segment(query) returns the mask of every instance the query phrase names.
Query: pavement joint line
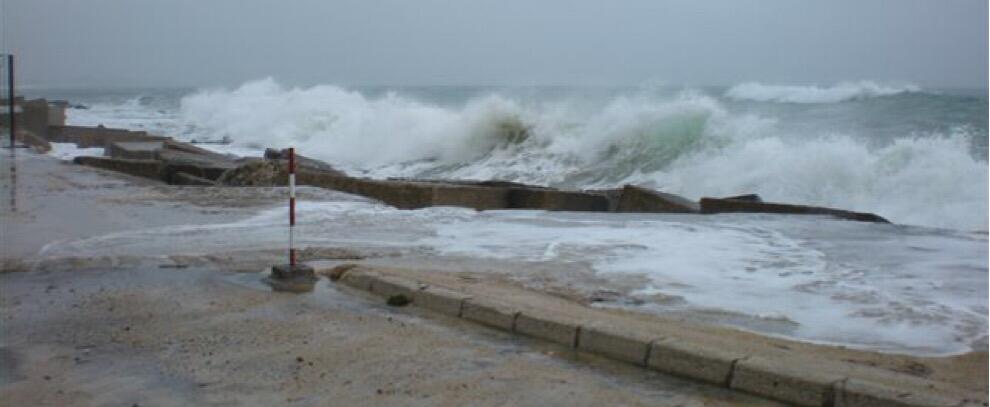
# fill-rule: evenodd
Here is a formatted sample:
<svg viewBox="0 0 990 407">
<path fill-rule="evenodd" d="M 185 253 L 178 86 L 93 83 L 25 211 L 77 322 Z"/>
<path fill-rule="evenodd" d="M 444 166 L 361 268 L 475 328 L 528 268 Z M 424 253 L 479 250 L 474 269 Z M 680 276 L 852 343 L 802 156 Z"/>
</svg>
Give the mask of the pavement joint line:
<svg viewBox="0 0 990 407">
<path fill-rule="evenodd" d="M 731 362 L 729 372 L 724 383 L 724 387 L 729 388 L 731 387 L 732 380 L 735 373 L 737 364 L 738 362 L 747 360 L 750 356 L 743 356 L 745 357 L 735 359 Z"/>
<path fill-rule="evenodd" d="M 646 348 L 646 350 L 642 364 L 645 367 L 649 367 L 649 362 L 653 348 L 656 343 L 664 340 L 664 338 L 657 338 L 659 339 L 654 339 L 650 341 Z"/>
<path fill-rule="evenodd" d="M 837 380 L 830 385 L 827 389 L 824 398 L 823 403 L 823 407 L 834 407 L 836 400 L 836 393 L 837 395 L 836 387 L 848 380 L 848 377 L 844 377 L 843 379 Z"/>
<path fill-rule="evenodd" d="M 816 407 L 888 406 L 905 407 L 952 407 L 968 405 L 968 399 L 961 399 L 957 397 L 943 398 L 936 393 L 914 393 L 913 397 L 903 396 L 898 388 L 889 388 L 882 384 L 868 379 L 854 379 L 847 375 L 818 371 L 810 366 L 811 370 L 800 370 L 801 366 L 787 366 L 788 360 L 779 360 L 780 368 L 769 367 L 765 364 L 771 360 L 759 355 L 748 354 L 731 360 L 725 380 L 719 383 L 707 380 L 688 377 L 688 379 L 766 398 Z M 482 325 L 488 325 L 463 316 L 469 300 L 476 299 L 483 305 L 486 298 L 511 310 L 514 306 L 485 296 L 479 297 L 448 286 L 429 284 L 401 275 L 392 274 L 371 268 L 354 267 L 341 271 L 337 281 L 354 288 L 381 296 L 374 287 L 383 284 L 390 284 L 390 276 L 416 283 L 414 291 L 424 291 L 432 288 L 458 294 L 450 299 L 456 298 L 457 316 Z M 594 354 L 623 363 L 650 368 L 655 346 L 669 340 L 678 341 L 673 337 L 661 336 L 654 338 L 640 336 L 638 340 L 647 342 L 643 361 L 638 361 L 590 349 L 581 349 L 581 335 L 592 327 L 575 324 L 571 346 L 580 351 Z M 818 382 L 818 399 L 811 403 L 811 399 L 792 400 L 779 392 L 801 392 L 816 391 L 809 387 L 805 387 L 805 382 L 814 387 L 815 376 L 822 379 L 831 376 L 836 377 L 828 382 Z M 513 333 L 524 334 L 518 330 L 517 322 L 524 311 L 512 310 L 512 322 L 494 328 Z M 631 336 L 618 332 L 603 331 L 607 334 L 623 340 L 637 340 L 635 335 Z M 772 389 L 760 389 L 760 381 L 771 383 Z M 693 357 L 707 358 L 702 347 Z M 778 380 L 790 384 L 778 389 Z M 850 380 L 856 382 L 856 390 L 849 387 Z M 744 379 L 739 378 L 740 370 L 746 370 Z M 367 284 L 352 284 L 366 278 Z M 350 285 L 346 281 L 356 279 Z M 748 383 L 734 383 L 741 380 Z M 591 331 L 600 332 L 597 328 Z"/>
<path fill-rule="evenodd" d="M 832 394 L 829 404 L 825 407 L 834 407 L 837 405 L 837 401 L 838 395 L 843 393 L 845 390 L 845 385 L 850 378 L 846 377 L 833 383 L 831 390 Z"/>
</svg>

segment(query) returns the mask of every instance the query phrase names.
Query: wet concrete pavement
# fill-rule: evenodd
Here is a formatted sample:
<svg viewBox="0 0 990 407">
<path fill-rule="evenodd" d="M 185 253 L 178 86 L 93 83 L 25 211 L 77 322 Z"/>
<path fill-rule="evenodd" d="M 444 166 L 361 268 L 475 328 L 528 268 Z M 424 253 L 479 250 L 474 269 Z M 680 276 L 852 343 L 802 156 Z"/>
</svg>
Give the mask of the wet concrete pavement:
<svg viewBox="0 0 990 407">
<path fill-rule="evenodd" d="M 217 255 L 178 269 L 174 260 L 151 256 L 93 262 L 77 259 L 46 259 L 47 266 L 26 271 L 0 273 L 0 405 L 302 405 L 668 405 L 672 406 L 769 405 L 766 401 L 624 365 L 410 308 L 390 308 L 377 299 L 319 282 L 316 291 L 306 294 L 274 293 L 259 281 L 268 262 L 243 260 L 233 269 Z M 284 196 L 280 190 L 252 189 L 245 193 L 211 194 L 208 188 L 168 187 L 97 170 L 62 164 L 45 157 L 27 156 L 19 164 L 19 212 L 3 212 L 4 235 L 4 258 L 34 261 L 47 242 L 135 228 L 220 221 L 244 217 L 262 207 L 276 205 Z M 326 192 L 310 191 L 316 199 Z"/>
<path fill-rule="evenodd" d="M 0 311 L 3 323 L 2 354 L 6 360 L 0 397 L 6 405 L 533 405 L 767 405 L 765 401 L 631 367 L 410 308 L 390 308 L 380 300 L 322 282 L 309 294 L 274 293 L 260 282 L 261 273 L 235 273 L 214 267 L 164 268 L 150 260 L 129 268 L 10 273 L 0 275 L 3 292 Z"/>
</svg>

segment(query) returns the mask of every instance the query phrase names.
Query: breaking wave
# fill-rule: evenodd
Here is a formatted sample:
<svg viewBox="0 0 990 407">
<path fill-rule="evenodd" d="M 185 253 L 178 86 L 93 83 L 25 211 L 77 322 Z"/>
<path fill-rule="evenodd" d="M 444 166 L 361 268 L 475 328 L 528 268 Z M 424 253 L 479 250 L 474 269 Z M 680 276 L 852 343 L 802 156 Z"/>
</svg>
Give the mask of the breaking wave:
<svg viewBox="0 0 990 407">
<path fill-rule="evenodd" d="M 753 82 L 745 83 L 734 86 L 725 92 L 725 96 L 731 99 L 767 102 L 798 103 L 832 103 L 913 92 L 920 92 L 920 88 L 914 85 L 894 86 L 881 85 L 871 81 L 861 81 L 840 83 L 830 87 L 781 85 L 769 85 Z"/>
<path fill-rule="evenodd" d="M 248 83 L 234 90 L 202 91 L 182 98 L 180 121 L 201 136 L 232 139 L 236 148 L 296 147 L 304 154 L 328 161 L 351 173 L 377 177 L 412 177 L 498 179 L 571 187 L 610 187 L 628 183 L 643 184 L 693 198 L 758 192 L 767 200 L 833 206 L 877 213 L 899 223 L 977 230 L 987 230 L 988 177 L 986 156 L 972 152 L 971 139 L 987 135 L 964 127 L 928 134 L 908 134 L 879 143 L 861 135 L 823 131 L 817 134 L 789 134 L 772 118 L 730 112 L 717 98 L 689 90 L 664 97 L 632 93 L 618 95 L 590 105 L 569 100 L 534 101 L 489 93 L 451 108 L 392 93 L 376 97 L 330 85 L 286 89 L 270 79 Z M 831 99 L 855 97 L 854 93 L 825 90 Z M 860 87 L 859 94 L 888 92 Z M 728 93 L 746 93 L 738 86 Z"/>
</svg>

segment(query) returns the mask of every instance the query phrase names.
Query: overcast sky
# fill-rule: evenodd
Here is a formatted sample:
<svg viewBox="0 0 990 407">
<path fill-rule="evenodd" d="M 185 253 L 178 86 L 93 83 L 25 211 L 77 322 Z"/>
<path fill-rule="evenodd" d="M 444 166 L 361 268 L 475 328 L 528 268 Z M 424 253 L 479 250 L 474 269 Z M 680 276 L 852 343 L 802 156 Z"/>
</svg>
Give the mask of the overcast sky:
<svg viewBox="0 0 990 407">
<path fill-rule="evenodd" d="M 746 81 L 823 85 L 845 80 L 869 79 L 884 82 L 908 82 L 928 87 L 987 87 L 987 0 L 875 1 L 724 0 L 718 1 L 444 0 L 333 1 L 273 0 L 2 0 L 3 48 L 18 55 L 20 83 L 45 86 L 230 86 L 269 75 L 292 86 L 325 83 L 352 85 L 636 85 L 646 83 L 725 85 Z"/>
</svg>

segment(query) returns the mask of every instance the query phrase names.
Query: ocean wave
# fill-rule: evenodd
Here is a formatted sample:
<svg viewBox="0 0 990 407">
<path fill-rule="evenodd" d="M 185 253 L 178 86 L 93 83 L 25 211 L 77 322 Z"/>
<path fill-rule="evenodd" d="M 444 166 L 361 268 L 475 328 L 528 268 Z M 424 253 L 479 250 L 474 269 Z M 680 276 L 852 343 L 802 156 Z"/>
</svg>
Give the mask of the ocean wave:
<svg viewBox="0 0 990 407">
<path fill-rule="evenodd" d="M 766 102 L 797 103 L 832 103 L 876 97 L 887 96 L 922 91 L 919 87 L 913 85 L 893 86 L 883 85 L 870 81 L 860 81 L 858 82 L 843 82 L 830 87 L 782 85 L 771 85 L 752 82 L 735 85 L 725 92 L 725 96 L 730 99 Z"/>
<path fill-rule="evenodd" d="M 591 108 L 577 108 L 571 101 L 551 100 L 536 102 L 492 94 L 483 94 L 457 106 L 439 106 L 391 92 L 376 98 L 329 84 L 307 88 L 285 88 L 270 79 L 248 83 L 233 90 L 200 91 L 182 99 L 180 117 L 183 125 L 204 138 L 230 137 L 236 148 L 296 147 L 302 154 L 325 160 L 353 174 L 383 178 L 392 176 L 473 179 L 498 179 L 575 188 L 607 188 L 635 182 L 693 198 L 757 192 L 769 200 L 802 204 L 823 205 L 879 213 L 895 222 L 972 230 L 987 229 L 987 160 L 971 153 L 971 139 L 986 135 L 963 128 L 929 134 L 908 134 L 883 142 L 849 134 L 789 134 L 772 118 L 730 112 L 717 98 L 689 91 L 663 97 L 635 94 L 618 95 Z"/>
</svg>

